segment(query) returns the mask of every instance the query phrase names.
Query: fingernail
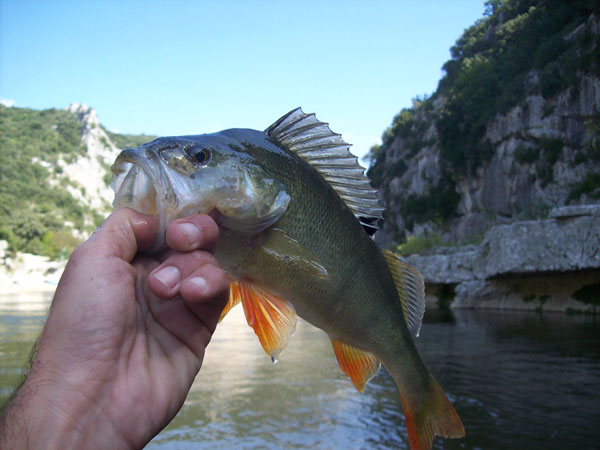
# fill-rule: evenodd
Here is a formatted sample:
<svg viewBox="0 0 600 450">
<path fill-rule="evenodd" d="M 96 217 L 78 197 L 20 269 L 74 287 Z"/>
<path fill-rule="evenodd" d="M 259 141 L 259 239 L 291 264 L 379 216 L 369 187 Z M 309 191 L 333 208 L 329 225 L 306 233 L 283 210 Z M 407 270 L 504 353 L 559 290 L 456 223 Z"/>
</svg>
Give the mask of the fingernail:
<svg viewBox="0 0 600 450">
<path fill-rule="evenodd" d="M 174 288 L 180 280 L 180 272 L 178 268 L 173 266 L 168 266 L 163 268 L 154 274 L 155 278 L 159 280 L 165 286 L 170 289 Z"/>
<path fill-rule="evenodd" d="M 181 229 L 186 237 L 189 245 L 192 246 L 196 245 L 200 241 L 201 234 L 200 230 L 194 225 L 190 223 L 182 223 L 180 225 Z"/>
<path fill-rule="evenodd" d="M 208 285 L 207 281 L 202 277 L 194 277 L 188 280 L 199 288 L 201 292 L 205 291 Z"/>
</svg>

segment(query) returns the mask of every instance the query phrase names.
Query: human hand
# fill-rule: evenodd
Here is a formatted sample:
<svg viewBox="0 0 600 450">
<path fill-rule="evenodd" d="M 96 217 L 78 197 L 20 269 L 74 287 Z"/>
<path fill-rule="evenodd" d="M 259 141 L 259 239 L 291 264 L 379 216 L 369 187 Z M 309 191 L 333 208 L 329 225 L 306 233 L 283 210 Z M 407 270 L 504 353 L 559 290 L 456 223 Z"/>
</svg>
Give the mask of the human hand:
<svg viewBox="0 0 600 450">
<path fill-rule="evenodd" d="M 0 420 L 0 448 L 141 448 L 170 422 L 182 405 L 202 362 L 205 351 L 228 295 L 228 282 L 212 255 L 218 236 L 218 227 L 210 217 L 199 215 L 177 220 L 168 227 L 166 238 L 169 249 L 158 255 L 142 255 L 137 252 L 150 247 L 156 236 L 158 225 L 156 218 L 127 209 L 119 209 L 110 216 L 91 238 L 73 252 L 55 294 L 30 372 Z"/>
</svg>

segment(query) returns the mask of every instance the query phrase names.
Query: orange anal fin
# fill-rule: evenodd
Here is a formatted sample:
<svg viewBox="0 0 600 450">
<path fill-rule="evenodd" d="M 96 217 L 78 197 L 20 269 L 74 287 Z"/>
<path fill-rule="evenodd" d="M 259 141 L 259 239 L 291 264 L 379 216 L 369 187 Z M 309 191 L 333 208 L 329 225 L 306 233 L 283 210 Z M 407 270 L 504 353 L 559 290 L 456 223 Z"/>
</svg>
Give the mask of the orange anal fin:
<svg viewBox="0 0 600 450">
<path fill-rule="evenodd" d="M 223 309 L 219 318 L 219 322 L 221 322 L 228 312 L 241 301 L 241 295 L 240 291 L 239 282 L 231 278 L 230 277 L 229 292 L 229 298 L 227 303 Z"/>
<path fill-rule="evenodd" d="M 411 450 L 430 450 L 432 446 L 435 436 L 439 436 L 447 438 L 460 438 L 465 436 L 465 431 L 461 421 L 453 406 L 447 398 L 437 381 L 432 376 L 430 380 L 430 385 L 427 396 L 424 401 L 416 403 L 422 405 L 419 407 L 414 407 L 415 403 L 410 401 L 402 394 L 401 396 Z"/>
<path fill-rule="evenodd" d="M 371 353 L 334 339 L 332 339 L 333 347 L 340 367 L 343 372 L 350 377 L 356 389 L 362 393 L 367 383 L 379 370 L 380 364 L 376 357 Z"/>
<path fill-rule="evenodd" d="M 284 299 L 273 294 L 251 281 L 244 280 L 238 282 L 238 288 L 248 325 L 252 327 L 266 353 L 274 360 L 283 351 L 295 329 L 297 321 L 297 317 L 293 305 Z"/>
</svg>

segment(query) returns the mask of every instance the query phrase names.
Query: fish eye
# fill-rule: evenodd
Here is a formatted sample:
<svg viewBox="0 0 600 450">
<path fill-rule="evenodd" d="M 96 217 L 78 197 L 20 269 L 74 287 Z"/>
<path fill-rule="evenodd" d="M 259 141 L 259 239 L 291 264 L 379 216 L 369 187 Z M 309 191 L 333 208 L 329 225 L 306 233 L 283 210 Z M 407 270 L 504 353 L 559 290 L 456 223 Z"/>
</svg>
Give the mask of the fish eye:
<svg viewBox="0 0 600 450">
<path fill-rule="evenodd" d="M 203 165 L 207 164 L 210 159 L 210 152 L 208 149 L 204 148 L 198 152 L 190 153 L 191 160 L 192 159 L 195 163 Z"/>
</svg>

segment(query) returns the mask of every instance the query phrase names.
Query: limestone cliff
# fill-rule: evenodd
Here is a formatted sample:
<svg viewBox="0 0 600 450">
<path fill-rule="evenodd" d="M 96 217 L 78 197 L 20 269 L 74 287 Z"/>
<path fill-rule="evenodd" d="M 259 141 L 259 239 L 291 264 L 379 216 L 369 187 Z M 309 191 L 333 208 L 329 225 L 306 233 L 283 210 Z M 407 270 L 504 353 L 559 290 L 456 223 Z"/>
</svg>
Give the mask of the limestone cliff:
<svg viewBox="0 0 600 450">
<path fill-rule="evenodd" d="M 2 184 L 0 191 L 0 240 L 7 242 L 5 248 L 8 255 L 20 252 L 47 256 L 53 259 L 66 257 L 77 244 L 91 233 L 111 210 L 113 194 L 109 186 L 111 177 L 110 167 L 122 146 L 135 146 L 154 139 L 150 136 L 123 135 L 112 133 L 101 126 L 95 111 L 84 104 L 72 104 L 66 110 L 53 109 L 40 110 L 0 106 L 0 122 L 2 130 L 0 134 L 0 177 Z"/>
<path fill-rule="evenodd" d="M 95 110 L 83 104 L 73 103 L 66 109 L 75 115 L 81 124 L 82 141 L 87 150 L 85 154 L 81 155 L 73 162 L 68 164 L 60 158 L 58 164 L 62 166 L 64 176 L 70 180 L 69 191 L 73 197 L 95 210 L 106 212 L 111 208 L 113 193 L 106 181 L 109 167 L 114 161 L 120 150 L 116 147 L 100 124 Z"/>
<path fill-rule="evenodd" d="M 369 174 L 380 189 L 380 196 L 388 210 L 386 220 L 376 239 L 385 246 L 403 242 L 408 236 L 438 234 L 446 241 L 480 240 L 491 226 L 529 219 L 546 218 L 552 207 L 596 203 L 600 200 L 600 30 L 598 12 L 583 8 L 564 9 L 563 2 L 544 1 L 540 2 L 506 1 L 498 9 L 466 31 L 453 49 L 453 59 L 444 66 L 446 74 L 434 96 L 414 102 L 414 107 L 401 111 L 384 135 L 383 146 L 372 148 Z"/>
<path fill-rule="evenodd" d="M 65 110 L 51 109 L 40 111 L 29 109 L 0 106 L 0 120 L 2 131 L 0 135 L 0 178 L 3 184 L 0 190 L 0 294 L 53 291 L 65 264 L 65 259 L 74 248 L 93 231 L 112 209 L 113 193 L 109 185 L 111 177 L 110 167 L 122 146 L 134 146 L 152 140 L 151 136 L 123 135 L 112 133 L 101 126 L 95 110 L 83 104 L 73 103 Z"/>
</svg>

